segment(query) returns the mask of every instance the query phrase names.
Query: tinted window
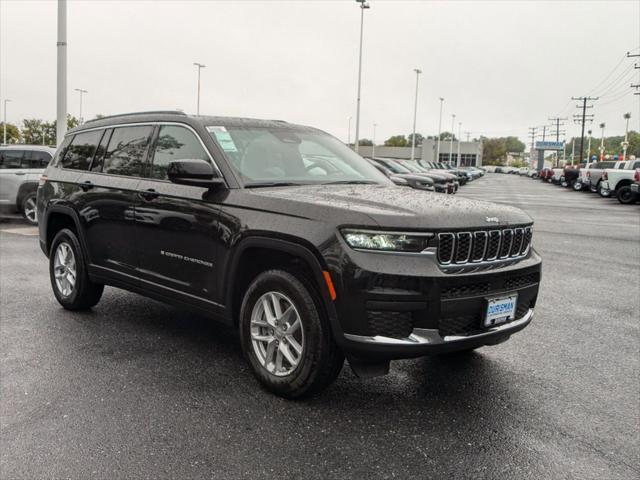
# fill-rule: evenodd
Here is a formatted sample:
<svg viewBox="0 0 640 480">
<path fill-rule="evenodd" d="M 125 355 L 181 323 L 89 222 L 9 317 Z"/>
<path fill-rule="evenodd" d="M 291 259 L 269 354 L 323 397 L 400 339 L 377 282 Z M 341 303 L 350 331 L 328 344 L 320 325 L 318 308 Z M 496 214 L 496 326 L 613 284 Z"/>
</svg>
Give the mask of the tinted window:
<svg viewBox="0 0 640 480">
<path fill-rule="evenodd" d="M 631 168 L 634 169 L 640 168 L 640 161 L 636 161 Z"/>
<path fill-rule="evenodd" d="M 24 150 L 15 150 L 6 150 L 0 151 L 0 169 L 6 169 L 21 168 L 21 162 L 24 154 Z"/>
<path fill-rule="evenodd" d="M 156 145 L 149 177 L 163 179 L 167 179 L 167 169 L 170 161 L 183 159 L 196 159 L 209 160 L 208 156 L 197 137 L 189 130 L 183 127 L 175 126 L 161 126 Z"/>
<path fill-rule="evenodd" d="M 91 171 L 95 171 L 99 172 L 102 171 L 104 156 L 106 152 L 108 143 L 111 136 L 112 130 L 107 130 L 103 136 L 97 149 L 95 154 L 94 159 L 91 165 Z"/>
<path fill-rule="evenodd" d="M 125 127 L 115 128 L 111 136 L 104 159 L 103 172 L 112 174 L 130 176 L 140 176 L 153 126 L 137 126 L 135 127 Z"/>
<path fill-rule="evenodd" d="M 83 170 L 88 170 L 102 133 L 102 131 L 90 131 L 76 134 L 67 149 L 61 162 L 61 166 L 66 169 Z"/>
<path fill-rule="evenodd" d="M 23 168 L 39 169 L 46 168 L 52 157 L 48 152 L 36 151 L 26 151 L 22 163 Z"/>
</svg>

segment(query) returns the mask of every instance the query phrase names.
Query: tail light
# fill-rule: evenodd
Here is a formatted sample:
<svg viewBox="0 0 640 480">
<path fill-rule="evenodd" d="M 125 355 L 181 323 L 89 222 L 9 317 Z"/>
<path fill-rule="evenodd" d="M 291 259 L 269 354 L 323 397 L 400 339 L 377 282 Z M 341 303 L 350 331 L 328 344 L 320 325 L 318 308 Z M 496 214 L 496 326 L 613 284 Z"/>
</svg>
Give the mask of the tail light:
<svg viewBox="0 0 640 480">
<path fill-rule="evenodd" d="M 587 171 L 586 174 L 587 178 L 591 178 L 591 174 L 590 171 Z"/>
<path fill-rule="evenodd" d="M 40 179 L 39 177 L 39 183 L 38 181 L 39 186 L 44 186 L 46 183 L 48 179 L 49 178 L 45 175 L 41 175 Z"/>
<path fill-rule="evenodd" d="M 608 175 L 606 171 L 605 170 L 602 174 L 601 179 L 604 180 L 608 180 Z"/>
<path fill-rule="evenodd" d="M 634 181 L 639 182 L 640 182 L 640 168 L 639 168 L 635 170 L 634 177 Z"/>
</svg>

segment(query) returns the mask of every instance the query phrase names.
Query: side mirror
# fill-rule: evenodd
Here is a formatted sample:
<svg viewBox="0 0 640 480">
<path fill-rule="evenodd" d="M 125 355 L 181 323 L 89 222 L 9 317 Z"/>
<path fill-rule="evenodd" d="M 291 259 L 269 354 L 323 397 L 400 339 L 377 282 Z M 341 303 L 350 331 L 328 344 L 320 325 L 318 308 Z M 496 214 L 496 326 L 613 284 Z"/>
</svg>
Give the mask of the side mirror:
<svg viewBox="0 0 640 480">
<path fill-rule="evenodd" d="M 168 166 L 167 172 L 168 178 L 172 183 L 208 188 L 212 188 L 219 185 L 224 185 L 224 179 L 216 175 L 212 165 L 207 161 L 200 159 L 184 159 L 171 161 Z"/>
</svg>

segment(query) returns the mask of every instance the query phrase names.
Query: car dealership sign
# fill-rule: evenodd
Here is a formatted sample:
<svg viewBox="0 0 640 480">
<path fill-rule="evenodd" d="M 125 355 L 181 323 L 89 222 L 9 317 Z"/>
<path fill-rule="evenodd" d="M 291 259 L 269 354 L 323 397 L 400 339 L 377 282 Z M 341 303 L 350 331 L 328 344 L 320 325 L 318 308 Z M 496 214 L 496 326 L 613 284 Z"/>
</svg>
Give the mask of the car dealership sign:
<svg viewBox="0 0 640 480">
<path fill-rule="evenodd" d="M 537 141 L 535 144 L 535 149 L 538 150 L 563 150 L 564 146 L 564 142 L 552 141 Z"/>
</svg>

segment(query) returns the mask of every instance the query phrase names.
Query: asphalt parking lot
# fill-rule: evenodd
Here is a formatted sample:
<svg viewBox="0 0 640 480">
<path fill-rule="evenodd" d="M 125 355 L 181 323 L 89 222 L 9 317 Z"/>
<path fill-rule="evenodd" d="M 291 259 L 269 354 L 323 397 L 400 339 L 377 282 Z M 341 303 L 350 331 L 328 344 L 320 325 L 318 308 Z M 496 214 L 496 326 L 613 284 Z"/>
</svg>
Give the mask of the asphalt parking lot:
<svg viewBox="0 0 640 480">
<path fill-rule="evenodd" d="M 46 261 L 39 249 L 35 230 L 16 223 L 0 223 L 0 386 L 0 475 L 1 479 L 38 478 L 371 478 L 560 478 L 631 479 L 640 477 L 640 335 L 640 221 L 639 208 L 512 175 L 491 174 L 463 188 L 460 195 L 511 204 L 527 210 L 536 220 L 534 245 L 544 259 L 541 291 L 533 324 L 504 344 L 484 348 L 464 357 L 433 357 L 393 363 L 390 376 L 360 381 L 347 367 L 326 394 L 306 401 L 292 403 L 262 391 L 245 365 L 235 334 L 202 318 L 130 293 L 107 288 L 100 304 L 90 313 L 70 313 L 58 306 L 50 290 Z"/>
</svg>

